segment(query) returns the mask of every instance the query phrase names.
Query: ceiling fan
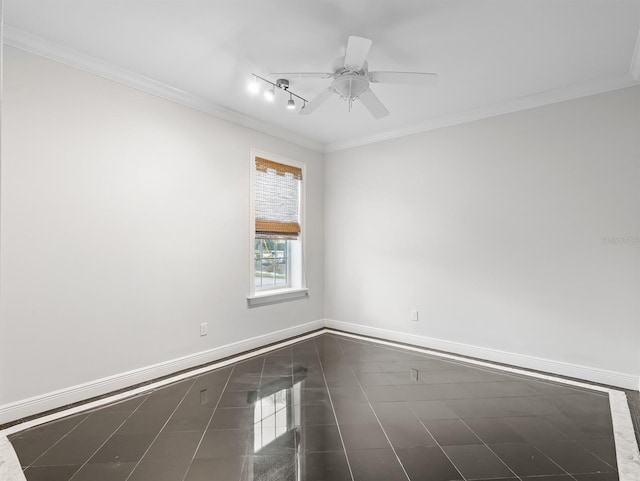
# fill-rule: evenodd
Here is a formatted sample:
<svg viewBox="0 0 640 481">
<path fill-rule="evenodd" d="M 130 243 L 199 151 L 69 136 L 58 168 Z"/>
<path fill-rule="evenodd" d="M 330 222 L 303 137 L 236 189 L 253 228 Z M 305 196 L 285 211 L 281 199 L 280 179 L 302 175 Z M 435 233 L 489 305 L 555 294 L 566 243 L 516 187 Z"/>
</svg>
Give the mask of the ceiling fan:
<svg viewBox="0 0 640 481">
<path fill-rule="evenodd" d="M 333 79 L 331 85 L 312 100 L 305 104 L 299 113 L 303 115 L 311 114 L 334 94 L 338 95 L 344 100 L 348 101 L 350 110 L 353 101 L 359 100 L 371 114 L 374 118 L 379 119 L 390 113 L 370 88 L 370 83 L 391 83 L 411 85 L 425 85 L 433 83 L 438 77 L 435 73 L 418 72 L 368 71 L 367 55 L 372 45 L 372 39 L 349 35 L 345 55 L 336 59 L 333 65 L 333 73 L 317 72 L 304 72 L 272 73 L 271 76 L 301 79 L 306 78 L 320 78 Z"/>
</svg>

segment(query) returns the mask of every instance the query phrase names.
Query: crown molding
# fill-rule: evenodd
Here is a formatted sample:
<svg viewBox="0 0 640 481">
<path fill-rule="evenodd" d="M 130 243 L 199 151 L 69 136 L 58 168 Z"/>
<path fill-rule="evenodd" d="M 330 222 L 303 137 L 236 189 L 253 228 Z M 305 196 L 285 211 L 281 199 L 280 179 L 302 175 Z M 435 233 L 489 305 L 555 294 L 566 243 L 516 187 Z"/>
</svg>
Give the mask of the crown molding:
<svg viewBox="0 0 640 481">
<path fill-rule="evenodd" d="M 556 89 L 549 90 L 518 98 L 505 102 L 443 116 L 427 121 L 371 135 L 361 136 L 324 144 L 253 118 L 222 106 L 209 100 L 136 73 L 124 68 L 47 40 L 10 26 L 3 25 L 3 43 L 129 86 L 211 115 L 321 153 L 330 153 L 446 127 L 497 116 L 628 87 L 640 84 L 640 31 L 631 63 L 629 72 Z"/>
<path fill-rule="evenodd" d="M 323 152 L 323 144 L 232 110 L 206 99 L 139 74 L 124 68 L 50 41 L 4 24 L 3 39 L 4 44 L 35 54 L 134 88 L 211 115 L 318 152 Z"/>
<path fill-rule="evenodd" d="M 488 105 L 480 108 L 444 116 L 428 121 L 393 130 L 385 131 L 377 134 L 348 139 L 327 144 L 324 149 L 325 153 L 335 152 L 378 142 L 397 138 L 446 127 L 498 116 L 560 102 L 620 89 L 640 84 L 640 82 L 630 72 L 618 75 L 598 79 L 588 82 L 542 92 L 522 97 L 498 104 Z M 637 63 L 640 70 L 640 58 Z"/>
</svg>

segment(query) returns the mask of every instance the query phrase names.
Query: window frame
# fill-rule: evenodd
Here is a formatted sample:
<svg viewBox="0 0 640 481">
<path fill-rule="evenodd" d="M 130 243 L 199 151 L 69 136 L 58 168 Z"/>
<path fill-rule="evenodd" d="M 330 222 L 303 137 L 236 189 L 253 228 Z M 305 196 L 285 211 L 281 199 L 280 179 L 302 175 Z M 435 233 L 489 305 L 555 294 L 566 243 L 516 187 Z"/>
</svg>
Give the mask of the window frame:
<svg viewBox="0 0 640 481">
<path fill-rule="evenodd" d="M 249 210 L 249 253 L 248 257 L 249 265 L 249 294 L 247 298 L 249 307 L 286 301 L 308 296 L 306 281 L 306 187 L 307 171 L 305 163 L 281 156 L 273 153 L 252 148 L 250 149 Z M 290 285 L 286 287 L 275 287 L 271 289 L 255 289 L 255 270 L 254 266 L 256 233 L 255 224 L 255 205 L 256 157 L 267 159 L 279 163 L 293 166 L 302 170 L 302 178 L 300 188 L 300 232 L 298 240 L 290 242 L 299 242 L 299 253 L 290 252 Z M 295 251 L 294 247 L 290 244 L 289 251 Z M 296 257 L 296 265 L 292 265 L 294 257 Z"/>
</svg>

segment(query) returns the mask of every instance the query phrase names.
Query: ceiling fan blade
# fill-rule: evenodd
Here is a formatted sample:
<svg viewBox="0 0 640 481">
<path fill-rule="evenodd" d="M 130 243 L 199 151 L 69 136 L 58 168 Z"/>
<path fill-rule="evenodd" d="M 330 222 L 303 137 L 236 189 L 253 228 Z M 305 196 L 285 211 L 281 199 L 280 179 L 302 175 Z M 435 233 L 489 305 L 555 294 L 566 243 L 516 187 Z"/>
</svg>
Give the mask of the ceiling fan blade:
<svg viewBox="0 0 640 481">
<path fill-rule="evenodd" d="M 344 63 L 345 67 L 356 69 L 358 70 L 362 68 L 365 62 L 370 48 L 372 44 L 372 40 L 366 38 L 354 36 L 349 36 L 345 56 Z"/>
<path fill-rule="evenodd" d="M 285 72 L 281 73 L 270 73 L 268 77 L 279 78 L 293 79 L 314 78 L 332 78 L 334 74 L 333 73 L 319 72 Z"/>
<path fill-rule="evenodd" d="M 327 100 L 333 95 L 331 88 L 329 87 L 322 92 L 316 97 L 312 100 L 306 103 L 303 107 L 298 113 L 302 115 L 307 115 L 312 113 Z"/>
<path fill-rule="evenodd" d="M 386 108 L 377 97 L 369 88 L 360 94 L 358 98 L 372 115 L 375 119 L 379 119 L 389 114 L 389 112 Z"/>
<path fill-rule="evenodd" d="M 437 80 L 438 76 L 434 73 L 416 72 L 374 71 L 373 71 L 368 73 L 370 82 L 375 83 L 390 83 L 410 85 L 427 85 L 434 84 Z"/>
</svg>

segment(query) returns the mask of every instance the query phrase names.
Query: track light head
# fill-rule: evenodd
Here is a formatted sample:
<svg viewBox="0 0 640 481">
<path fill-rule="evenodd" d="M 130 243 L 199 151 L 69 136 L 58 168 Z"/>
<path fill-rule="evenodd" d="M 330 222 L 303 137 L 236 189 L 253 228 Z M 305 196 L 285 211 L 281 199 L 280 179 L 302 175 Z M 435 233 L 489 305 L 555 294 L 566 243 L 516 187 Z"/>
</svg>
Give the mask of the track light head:
<svg viewBox="0 0 640 481">
<path fill-rule="evenodd" d="M 257 94 L 260 90 L 260 85 L 257 77 L 254 77 L 253 79 L 249 81 L 248 86 L 248 91 L 252 94 Z"/>
<path fill-rule="evenodd" d="M 290 98 L 287 103 L 287 109 L 292 110 L 296 109 L 295 108 L 295 103 L 291 95 L 290 94 Z"/>
<path fill-rule="evenodd" d="M 273 87 L 270 89 L 265 91 L 264 94 L 265 99 L 270 102 L 273 102 L 275 98 L 275 87 Z"/>
</svg>

